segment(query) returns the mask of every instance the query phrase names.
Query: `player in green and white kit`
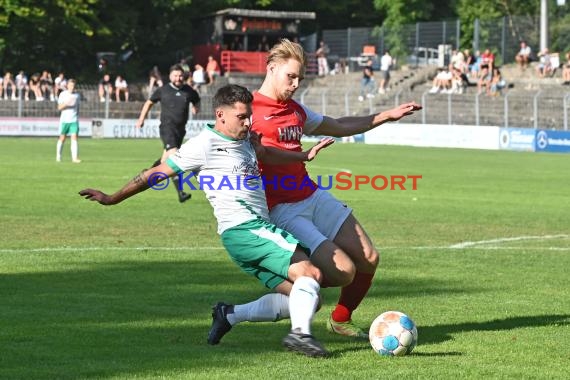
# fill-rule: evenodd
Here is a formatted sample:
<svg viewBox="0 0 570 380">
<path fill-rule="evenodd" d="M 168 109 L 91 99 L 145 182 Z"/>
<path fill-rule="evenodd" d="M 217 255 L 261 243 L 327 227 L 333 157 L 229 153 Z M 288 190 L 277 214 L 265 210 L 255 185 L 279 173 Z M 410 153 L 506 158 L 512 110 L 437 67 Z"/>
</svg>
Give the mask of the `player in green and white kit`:
<svg viewBox="0 0 570 380">
<path fill-rule="evenodd" d="M 267 203 L 259 171 L 257 159 L 262 157 L 266 162 L 281 163 L 312 160 L 319 150 L 331 144 L 333 139 L 325 139 L 306 152 L 290 152 L 262 146 L 257 135 L 250 136 L 252 95 L 246 88 L 236 85 L 229 85 L 219 89 L 212 100 L 217 122 L 213 126 L 209 126 L 197 136 L 188 140 L 177 152 L 160 165 L 142 172 L 112 196 L 93 189 L 84 189 L 78 194 L 104 205 L 114 205 L 150 187 L 155 181 L 190 171 L 197 174 L 208 199 L 212 206 L 218 223 L 218 232 L 232 260 L 244 271 L 256 277 L 267 287 L 276 291 L 267 295 L 258 314 L 269 320 L 291 318 L 292 331 L 283 339 L 283 345 L 289 349 L 314 357 L 325 356 L 329 354 L 311 334 L 311 322 L 318 304 L 322 275 L 319 269 L 311 263 L 305 251 L 291 234 L 278 228 L 269 222 Z"/>
<path fill-rule="evenodd" d="M 58 110 L 61 111 L 60 118 L 60 135 L 57 144 L 56 157 L 56 161 L 60 163 L 63 146 L 67 135 L 70 135 L 71 139 L 71 154 L 73 163 L 78 163 L 82 162 L 78 158 L 78 143 L 79 121 L 78 116 L 80 101 L 80 95 L 75 91 L 76 79 L 70 79 L 67 83 L 67 90 L 61 92 L 58 98 Z"/>
</svg>

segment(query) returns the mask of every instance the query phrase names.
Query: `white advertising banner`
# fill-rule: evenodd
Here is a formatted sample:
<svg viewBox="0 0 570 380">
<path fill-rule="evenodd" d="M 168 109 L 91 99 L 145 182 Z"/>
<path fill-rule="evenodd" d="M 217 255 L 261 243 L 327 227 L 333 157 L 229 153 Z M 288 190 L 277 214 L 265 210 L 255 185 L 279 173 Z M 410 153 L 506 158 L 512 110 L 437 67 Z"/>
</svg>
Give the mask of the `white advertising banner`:
<svg viewBox="0 0 570 380">
<path fill-rule="evenodd" d="M 485 126 L 445 125 L 414 124 L 396 123 L 389 123 L 380 126 L 370 131 L 365 133 L 364 142 L 368 144 L 400 145 L 422 147 L 434 147 L 457 148 L 478 149 L 499 150 L 499 127 Z"/>
<path fill-rule="evenodd" d="M 158 119 L 146 120 L 143 127 L 140 130 L 135 127 L 136 119 L 93 119 L 93 138 L 160 138 L 159 129 L 160 122 Z M 186 125 L 186 134 L 185 139 L 193 137 L 199 134 L 207 124 L 214 124 L 214 120 L 190 120 Z"/>
<path fill-rule="evenodd" d="M 82 137 L 105 138 L 159 138 L 159 127 L 160 121 L 157 119 L 146 120 L 143 128 L 137 129 L 135 125 L 137 119 L 80 119 L 80 128 L 79 135 Z M 0 136 L 19 136 L 54 137 L 59 135 L 59 118 L 0 118 Z M 187 132 L 185 138 L 189 138 L 195 136 L 208 124 L 214 124 L 213 120 L 192 120 L 187 123 L 186 128 Z"/>
<path fill-rule="evenodd" d="M 0 118 L 0 136 L 29 136 L 40 137 L 44 136 L 51 137 L 59 136 L 60 123 L 59 118 Z M 91 119 L 80 119 L 79 124 L 80 127 L 79 136 L 91 137 Z"/>
</svg>

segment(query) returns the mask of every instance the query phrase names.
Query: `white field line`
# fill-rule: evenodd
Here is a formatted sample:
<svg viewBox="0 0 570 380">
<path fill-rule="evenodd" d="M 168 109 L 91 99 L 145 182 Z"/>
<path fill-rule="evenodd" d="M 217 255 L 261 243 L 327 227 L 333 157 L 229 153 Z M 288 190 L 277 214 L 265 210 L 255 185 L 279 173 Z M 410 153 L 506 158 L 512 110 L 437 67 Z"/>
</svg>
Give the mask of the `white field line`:
<svg viewBox="0 0 570 380">
<path fill-rule="evenodd" d="M 188 251 L 186 252 L 211 250 L 216 251 L 224 251 L 224 247 L 204 246 L 188 246 L 166 247 L 112 247 L 54 247 L 30 248 L 0 249 L 0 253 L 45 253 L 60 252 L 97 251 Z M 530 239 L 513 238 L 496 239 L 477 242 L 469 242 L 447 246 L 379 246 L 380 251 L 393 250 L 463 250 L 467 249 L 474 250 L 517 250 L 526 249 L 523 247 L 514 247 L 495 245 L 476 245 L 479 244 L 488 244 L 496 242 L 531 240 Z M 570 247 L 557 247 L 543 246 L 541 247 L 531 247 L 530 250 L 545 251 L 570 251 Z M 552 235 L 558 238 L 568 238 L 570 235 Z M 545 239 L 553 238 L 546 234 Z M 539 240 L 537 236 L 532 240 Z"/>
<path fill-rule="evenodd" d="M 484 240 L 472 242 L 464 242 L 452 245 L 448 248 L 457 249 L 469 248 L 482 245 L 498 243 L 499 244 L 507 242 L 518 241 L 537 240 L 541 241 L 545 240 L 560 239 L 566 239 L 570 237 L 570 235 L 564 234 L 560 234 L 558 235 L 553 235 L 531 236 L 507 237 L 488 240 Z"/>
</svg>

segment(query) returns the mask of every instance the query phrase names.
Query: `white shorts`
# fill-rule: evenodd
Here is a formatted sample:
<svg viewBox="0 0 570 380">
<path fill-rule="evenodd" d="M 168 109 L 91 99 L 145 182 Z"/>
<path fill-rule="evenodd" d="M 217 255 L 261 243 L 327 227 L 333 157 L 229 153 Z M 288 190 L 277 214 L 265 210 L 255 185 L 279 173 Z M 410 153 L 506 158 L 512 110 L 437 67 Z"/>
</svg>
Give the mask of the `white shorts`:
<svg viewBox="0 0 570 380">
<path fill-rule="evenodd" d="M 351 213 L 352 209 L 335 198 L 328 192 L 318 188 L 309 198 L 295 203 L 284 203 L 276 205 L 270 212 L 270 221 L 280 228 L 291 233 L 306 247 L 310 249 L 311 254 L 327 239 L 333 241 L 342 225 Z"/>
</svg>

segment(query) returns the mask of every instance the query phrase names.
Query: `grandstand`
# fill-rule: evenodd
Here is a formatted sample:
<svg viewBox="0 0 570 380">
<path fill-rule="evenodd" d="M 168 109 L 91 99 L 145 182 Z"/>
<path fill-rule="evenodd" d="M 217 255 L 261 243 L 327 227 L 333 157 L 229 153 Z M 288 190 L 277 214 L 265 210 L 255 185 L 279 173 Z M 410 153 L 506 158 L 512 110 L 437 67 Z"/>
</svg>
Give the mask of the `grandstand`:
<svg viewBox="0 0 570 380">
<path fill-rule="evenodd" d="M 467 125 L 486 125 L 551 129 L 565 129 L 568 123 L 569 88 L 563 85 L 559 72 L 550 78 L 538 78 L 532 67 L 523 73 L 514 65 L 502 66 L 502 73 L 509 86 L 500 96 L 492 97 L 482 94 L 477 96 L 477 87 L 472 84 L 463 94 L 430 94 L 431 81 L 437 70 L 436 65 L 414 68 L 405 66 L 391 73 L 390 91 L 362 102 L 358 101 L 361 71 L 320 77 L 309 75 L 302 83 L 301 87 L 295 97 L 314 110 L 334 117 L 364 115 L 381 111 L 407 101 L 414 101 L 423 105 L 425 109 L 406 120 L 413 123 Z M 146 83 L 135 83 L 130 85 L 132 101 L 103 103 L 99 101 L 96 85 L 79 84 L 78 89 L 82 96 L 81 118 L 94 118 L 133 119 L 138 117 L 146 96 L 145 89 Z M 211 97 L 219 87 L 229 83 L 241 84 L 253 91 L 260 86 L 263 76 L 259 74 L 233 73 L 216 81 L 213 86 L 202 86 L 201 91 L 202 102 L 201 111 L 194 119 L 213 120 L 213 111 L 211 107 Z M 0 117 L 59 117 L 55 102 L 45 101 L 19 101 L 1 100 Z M 149 118 L 157 118 L 160 113 L 160 103 L 149 114 Z"/>
</svg>

